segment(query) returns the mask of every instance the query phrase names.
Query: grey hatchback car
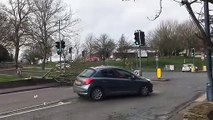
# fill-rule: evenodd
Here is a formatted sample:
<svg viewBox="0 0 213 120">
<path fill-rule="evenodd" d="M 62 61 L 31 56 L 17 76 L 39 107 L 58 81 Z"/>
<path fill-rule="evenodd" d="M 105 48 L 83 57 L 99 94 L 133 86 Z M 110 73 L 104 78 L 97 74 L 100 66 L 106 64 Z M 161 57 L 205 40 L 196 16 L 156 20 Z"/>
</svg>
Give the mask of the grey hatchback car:
<svg viewBox="0 0 213 120">
<path fill-rule="evenodd" d="M 153 85 L 150 81 L 149 79 L 139 77 L 132 73 L 120 68 L 112 66 L 100 66 L 96 67 L 93 67 L 86 69 L 81 73 L 77 76 L 77 78 L 74 83 L 73 88 L 74 92 L 78 94 L 81 98 L 85 96 L 97 101 L 102 99 L 107 96 L 111 95 L 132 94 L 139 94 L 143 96 L 146 96 L 150 94 L 153 90 Z"/>
</svg>

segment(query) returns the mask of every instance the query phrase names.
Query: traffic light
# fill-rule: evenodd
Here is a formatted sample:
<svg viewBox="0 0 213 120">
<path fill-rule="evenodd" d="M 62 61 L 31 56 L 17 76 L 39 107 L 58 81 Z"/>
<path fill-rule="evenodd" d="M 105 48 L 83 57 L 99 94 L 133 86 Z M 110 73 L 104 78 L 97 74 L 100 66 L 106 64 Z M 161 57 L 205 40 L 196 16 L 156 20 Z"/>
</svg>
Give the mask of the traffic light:
<svg viewBox="0 0 213 120">
<path fill-rule="evenodd" d="M 86 51 L 84 49 L 82 52 L 82 57 L 85 57 Z"/>
<path fill-rule="evenodd" d="M 60 42 L 54 42 L 56 43 L 55 47 L 58 49 L 60 49 Z"/>
<path fill-rule="evenodd" d="M 134 36 L 135 41 L 135 45 L 138 45 L 145 46 L 145 36 L 144 32 L 140 31 L 138 31 L 134 33 L 135 38 Z"/>
<path fill-rule="evenodd" d="M 139 32 L 136 32 L 134 33 L 135 45 L 140 45 L 140 44 L 139 41 L 140 43 L 139 38 Z"/>
<path fill-rule="evenodd" d="M 62 54 L 61 53 L 60 44 L 60 42 L 54 42 L 57 44 L 55 46 L 57 50 L 56 50 L 58 55 Z"/>
<path fill-rule="evenodd" d="M 61 48 L 63 48 L 64 50 L 65 46 L 65 43 L 62 39 L 61 44 Z"/>
<path fill-rule="evenodd" d="M 140 31 L 140 44 L 141 46 L 145 46 L 145 36 L 144 32 Z"/>
<path fill-rule="evenodd" d="M 195 48 L 190 49 L 192 50 L 192 57 L 195 57 Z"/>
</svg>

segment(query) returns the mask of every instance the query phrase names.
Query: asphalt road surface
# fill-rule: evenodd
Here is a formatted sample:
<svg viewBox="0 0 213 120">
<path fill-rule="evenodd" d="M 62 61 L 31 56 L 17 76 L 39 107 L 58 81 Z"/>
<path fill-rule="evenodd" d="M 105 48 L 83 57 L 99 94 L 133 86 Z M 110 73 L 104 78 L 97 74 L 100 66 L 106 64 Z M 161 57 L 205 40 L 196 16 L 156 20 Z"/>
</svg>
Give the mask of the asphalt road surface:
<svg viewBox="0 0 213 120">
<path fill-rule="evenodd" d="M 71 87 L 63 87 L 43 89 L 24 92 L 15 93 L 0 95 L 0 119 L 5 120 L 165 120 L 170 119 L 172 115 L 179 111 L 181 109 L 188 103 L 193 100 L 197 97 L 205 92 L 207 76 L 206 73 L 193 73 L 171 72 L 163 73 L 163 77 L 171 79 L 169 81 L 161 82 L 153 81 L 154 87 L 154 93 L 147 97 L 141 97 L 136 95 L 126 96 L 110 97 L 102 101 L 96 102 L 86 99 L 79 98 L 76 94 L 74 94 Z M 149 78 L 154 78 L 156 73 L 143 73 L 143 75 Z"/>
</svg>

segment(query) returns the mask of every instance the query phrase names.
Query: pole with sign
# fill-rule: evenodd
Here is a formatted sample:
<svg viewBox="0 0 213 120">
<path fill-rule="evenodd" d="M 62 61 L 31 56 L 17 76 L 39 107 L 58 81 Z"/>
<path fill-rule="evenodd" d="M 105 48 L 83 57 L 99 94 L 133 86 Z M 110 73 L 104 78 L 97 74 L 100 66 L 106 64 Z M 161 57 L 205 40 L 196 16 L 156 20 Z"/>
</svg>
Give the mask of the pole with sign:
<svg viewBox="0 0 213 120">
<path fill-rule="evenodd" d="M 157 54 L 155 57 L 156 65 L 156 69 L 158 69 L 158 64 L 159 58 Z"/>
</svg>

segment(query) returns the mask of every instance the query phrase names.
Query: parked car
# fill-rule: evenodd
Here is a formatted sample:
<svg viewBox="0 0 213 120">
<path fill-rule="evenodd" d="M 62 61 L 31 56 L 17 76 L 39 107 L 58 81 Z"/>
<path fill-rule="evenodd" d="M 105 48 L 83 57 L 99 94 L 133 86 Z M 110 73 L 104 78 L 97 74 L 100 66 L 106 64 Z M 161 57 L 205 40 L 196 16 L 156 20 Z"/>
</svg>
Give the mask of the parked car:
<svg viewBox="0 0 213 120">
<path fill-rule="evenodd" d="M 194 64 L 188 63 L 190 64 L 183 64 L 182 68 L 182 72 L 191 72 L 193 67 L 195 68 L 195 71 L 198 71 L 198 67 L 193 65 Z"/>
<path fill-rule="evenodd" d="M 85 96 L 97 101 L 100 100 L 105 97 L 111 95 L 132 94 L 139 94 L 143 96 L 146 96 L 153 92 L 153 85 L 149 79 L 139 77 L 130 72 L 120 68 L 112 66 L 99 66 L 97 67 L 91 67 L 85 70 L 77 76 L 77 78 L 74 83 L 73 88 L 74 92 L 78 94 L 81 97 Z"/>
</svg>

